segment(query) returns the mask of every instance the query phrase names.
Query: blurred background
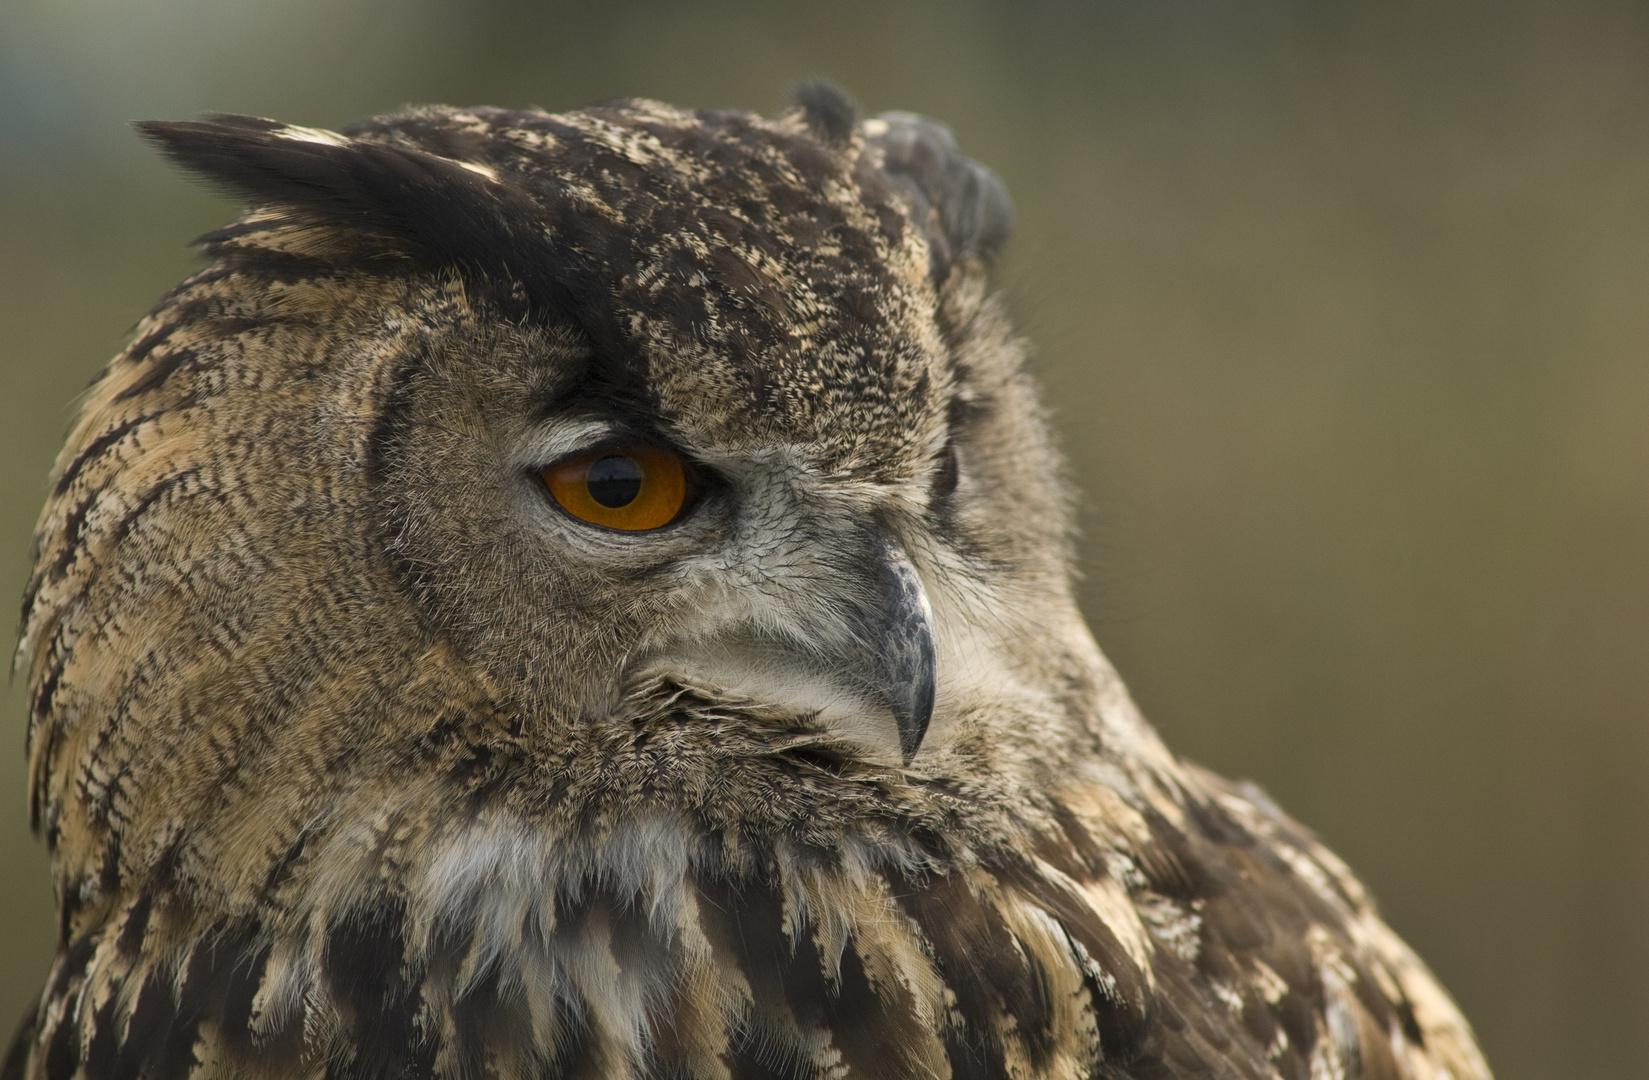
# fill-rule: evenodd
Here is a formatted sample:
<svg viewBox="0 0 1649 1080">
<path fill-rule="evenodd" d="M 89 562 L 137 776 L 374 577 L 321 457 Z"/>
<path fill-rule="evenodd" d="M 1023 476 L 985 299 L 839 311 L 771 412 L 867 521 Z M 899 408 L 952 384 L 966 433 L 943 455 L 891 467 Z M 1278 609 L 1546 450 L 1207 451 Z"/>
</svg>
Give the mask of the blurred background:
<svg viewBox="0 0 1649 1080">
<path fill-rule="evenodd" d="M 1172 746 L 1217 770 L 1256 780 L 1346 857 L 1462 1003 L 1502 1080 L 1649 1076 L 1649 93 L 1649 8 L 1610 0 L 1386 0 L 1380 4 L 1206 0 L 564 3 L 346 0 L 6 0 L 0 7 L 0 374 L 0 595 L 20 594 L 31 529 L 75 397 L 150 304 L 194 266 L 188 239 L 231 218 L 234 208 L 165 169 L 125 123 L 229 110 L 330 127 L 416 101 L 568 108 L 621 95 L 774 112 L 792 82 L 820 74 L 841 81 L 872 111 L 899 107 L 939 116 L 1010 184 L 1020 223 L 999 277 L 1028 336 L 1083 493 L 1084 604 L 1098 637 Z M 24 688 L 11 686 L 0 733 L 0 1024 L 21 1013 L 48 972 L 54 935 L 45 854 L 25 828 Z"/>
</svg>

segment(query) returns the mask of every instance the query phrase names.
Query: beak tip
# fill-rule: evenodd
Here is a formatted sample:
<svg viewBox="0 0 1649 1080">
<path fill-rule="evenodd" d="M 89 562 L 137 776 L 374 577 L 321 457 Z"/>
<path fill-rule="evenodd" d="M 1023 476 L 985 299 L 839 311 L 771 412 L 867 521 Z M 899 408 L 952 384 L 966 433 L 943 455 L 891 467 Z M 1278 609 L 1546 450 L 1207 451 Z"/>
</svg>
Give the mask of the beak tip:
<svg viewBox="0 0 1649 1080">
<path fill-rule="evenodd" d="M 925 692 L 913 696 L 908 708 L 894 710 L 902 757 L 902 764 L 909 765 L 922 743 L 931 718 L 934 695 L 934 686 L 931 677 L 926 681 Z"/>
<path fill-rule="evenodd" d="M 902 551 L 893 550 L 884 565 L 884 605 L 880 641 L 886 691 L 896 725 L 903 761 L 907 766 L 920 748 L 930 722 L 936 694 L 936 657 L 931 610 L 919 576 Z"/>
</svg>

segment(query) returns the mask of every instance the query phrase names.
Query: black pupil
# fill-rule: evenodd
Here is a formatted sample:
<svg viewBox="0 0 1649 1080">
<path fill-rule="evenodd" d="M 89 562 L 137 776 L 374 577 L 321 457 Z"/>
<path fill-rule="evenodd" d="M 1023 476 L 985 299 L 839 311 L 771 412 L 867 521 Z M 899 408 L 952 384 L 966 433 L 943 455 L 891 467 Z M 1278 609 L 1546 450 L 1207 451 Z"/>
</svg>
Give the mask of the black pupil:
<svg viewBox="0 0 1649 1080">
<path fill-rule="evenodd" d="M 628 505 L 636 499 L 642 487 L 643 475 L 640 465 L 632 458 L 624 456 L 610 456 L 599 459 L 590 466 L 586 482 L 591 497 L 598 503 L 609 508 L 620 508 Z"/>
</svg>

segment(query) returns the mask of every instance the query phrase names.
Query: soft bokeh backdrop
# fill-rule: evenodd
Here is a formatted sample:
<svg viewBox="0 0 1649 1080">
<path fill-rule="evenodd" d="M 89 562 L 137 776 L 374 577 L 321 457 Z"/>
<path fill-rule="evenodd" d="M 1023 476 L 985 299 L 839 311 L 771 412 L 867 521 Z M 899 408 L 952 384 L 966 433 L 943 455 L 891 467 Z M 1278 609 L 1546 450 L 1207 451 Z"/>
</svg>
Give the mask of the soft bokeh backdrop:
<svg viewBox="0 0 1649 1080">
<path fill-rule="evenodd" d="M 1649 362 L 1649 10 L 1613 0 L 1387 0 L 1379 4 L 1206 0 L 789 3 L 761 0 L 584 3 L 324 0 L 4 0 L 0 24 L 0 593 L 17 596 L 26 575 L 29 531 L 74 398 L 148 305 L 192 267 L 187 239 L 226 220 L 234 209 L 170 173 L 127 131 L 126 120 L 235 110 L 330 127 L 414 101 L 566 108 L 624 94 L 772 111 L 794 80 L 828 74 L 875 110 L 904 107 L 940 117 L 1011 185 L 1021 216 L 1001 277 L 1029 336 L 1084 494 L 1084 602 L 1098 636 L 1173 746 L 1221 771 L 1257 779 L 1364 874 L 1393 922 L 1430 961 L 1466 1008 L 1503 1080 L 1649 1076 Z M 49 969 L 53 933 L 45 854 L 24 827 L 23 692 L 11 687 L 0 733 L 0 1023 L 20 1013 Z"/>
</svg>

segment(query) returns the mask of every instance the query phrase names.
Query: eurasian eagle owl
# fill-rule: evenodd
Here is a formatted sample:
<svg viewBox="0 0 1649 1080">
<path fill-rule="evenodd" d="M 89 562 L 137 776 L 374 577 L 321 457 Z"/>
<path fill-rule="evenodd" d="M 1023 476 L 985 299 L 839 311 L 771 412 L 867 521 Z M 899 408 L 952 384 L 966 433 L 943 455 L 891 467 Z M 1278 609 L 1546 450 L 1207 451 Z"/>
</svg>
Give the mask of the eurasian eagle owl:
<svg viewBox="0 0 1649 1080">
<path fill-rule="evenodd" d="M 52 850 L 61 915 L 58 961 L 3 1070 L 8 1078 L 846 1078 L 1488 1077 L 1467 1025 L 1425 968 L 1385 926 L 1348 870 L 1253 788 L 1228 783 L 1173 757 L 1139 716 L 1073 604 L 1068 493 L 1016 339 L 987 285 L 986 263 L 1011 230 L 1004 189 L 935 122 L 899 112 L 862 120 L 840 92 L 812 86 L 781 119 L 631 101 L 566 113 L 430 107 L 370 121 L 340 134 L 236 116 L 141 127 L 172 158 L 246 200 L 247 215 L 203 239 L 209 264 L 160 302 L 92 388 L 57 465 L 24 607 L 34 821 Z"/>
</svg>

